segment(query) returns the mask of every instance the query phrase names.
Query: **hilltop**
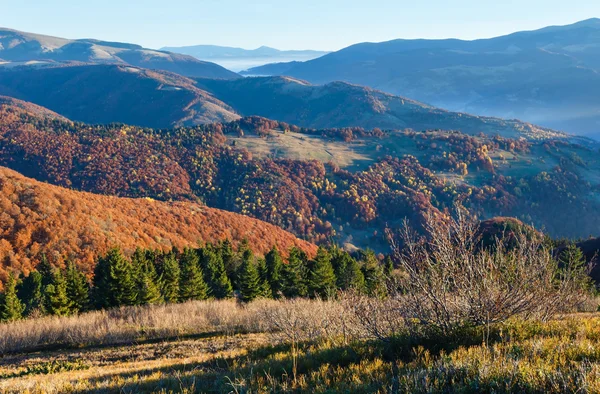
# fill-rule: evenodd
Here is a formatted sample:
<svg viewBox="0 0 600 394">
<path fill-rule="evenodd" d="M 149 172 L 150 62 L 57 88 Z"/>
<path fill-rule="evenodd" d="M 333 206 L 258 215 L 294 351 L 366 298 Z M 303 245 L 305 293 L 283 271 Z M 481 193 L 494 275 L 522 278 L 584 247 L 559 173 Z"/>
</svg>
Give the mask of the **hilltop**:
<svg viewBox="0 0 600 394">
<path fill-rule="evenodd" d="M 106 65 L 83 65 L 33 69 L 17 69 L 0 71 L 0 94 L 36 103 L 57 112 L 70 119 L 90 123 L 111 123 L 116 122 L 157 128 L 235 120 L 239 117 L 231 107 L 196 87 L 194 81 L 180 75 L 162 71 L 154 71 L 128 66 Z"/>
<path fill-rule="evenodd" d="M 93 39 L 80 39 L 74 40 L 18 31 L 4 28 L 0 28 L 0 58 L 9 63 L 0 62 L 0 66 L 11 67 L 23 65 L 52 67 L 64 62 L 72 62 L 102 64 L 114 64 L 129 65 L 175 72 L 186 76 L 216 78 L 238 78 L 238 75 L 216 64 L 202 61 L 190 56 L 162 51 L 150 50 L 134 44 L 111 42 Z"/>
</svg>

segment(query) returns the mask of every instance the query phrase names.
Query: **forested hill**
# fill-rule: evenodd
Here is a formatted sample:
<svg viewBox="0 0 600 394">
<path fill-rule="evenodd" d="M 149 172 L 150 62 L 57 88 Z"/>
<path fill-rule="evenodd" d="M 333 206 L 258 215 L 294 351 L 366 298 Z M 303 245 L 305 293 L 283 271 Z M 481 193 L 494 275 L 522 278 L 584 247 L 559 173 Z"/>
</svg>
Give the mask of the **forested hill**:
<svg viewBox="0 0 600 394">
<path fill-rule="evenodd" d="M 41 255 L 45 254 L 52 263 L 58 264 L 67 260 L 76 260 L 82 270 L 90 274 L 98 255 L 107 252 L 110 248 L 119 247 L 129 255 L 138 247 L 166 250 L 173 248 L 196 247 L 207 242 L 213 243 L 229 239 L 235 245 L 246 239 L 251 249 L 262 255 L 276 245 L 283 253 L 296 246 L 312 255 L 317 248 L 268 223 L 233 213 L 206 207 L 201 204 L 188 202 L 161 202 L 149 198 L 133 199 L 99 195 L 65 189 L 36 181 L 4 167 L 0 167 L 0 205 L 2 209 L 0 220 L 0 282 L 4 282 L 7 277 L 6 267 L 18 272 L 29 272 L 39 261 Z"/>
<path fill-rule="evenodd" d="M 1 105 L 0 110 L 0 163 L 33 178 L 58 185 L 94 193 L 130 197 L 148 197 L 161 200 L 202 201 L 209 206 L 243 214 L 272 223 L 301 237 L 317 242 L 333 240 L 340 243 L 376 248 L 385 244 L 383 234 L 385 226 L 398 224 L 406 217 L 418 224 L 426 211 L 441 213 L 459 202 L 481 217 L 512 216 L 546 230 L 553 236 L 586 237 L 597 232 L 600 184 L 598 150 L 560 140 L 535 142 L 482 135 L 476 136 L 438 130 L 425 132 L 368 130 L 357 128 L 333 129 L 306 129 L 262 118 L 245 118 L 231 123 L 158 130 L 121 125 L 93 126 L 40 116 L 17 106 Z"/>
</svg>

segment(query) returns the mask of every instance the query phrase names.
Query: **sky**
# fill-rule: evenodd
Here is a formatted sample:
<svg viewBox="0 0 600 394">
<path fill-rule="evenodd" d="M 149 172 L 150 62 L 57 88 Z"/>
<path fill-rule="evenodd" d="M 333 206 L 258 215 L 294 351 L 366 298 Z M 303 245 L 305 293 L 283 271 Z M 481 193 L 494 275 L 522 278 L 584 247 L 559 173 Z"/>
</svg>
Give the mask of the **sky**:
<svg viewBox="0 0 600 394">
<path fill-rule="evenodd" d="M 455 38 L 470 39 L 492 37 L 522 30 L 531 30 L 550 25 L 562 25 L 600 16 L 600 0 L 454 0 L 296 0 L 292 1 L 274 0 L 21 0 L 13 1 L 1 0 L 4 4 L 0 16 L 0 26 L 24 31 L 69 38 L 89 38 L 134 43 L 155 49 L 165 46 L 178 46 L 208 44 L 240 47 L 250 49 L 265 45 L 281 49 L 336 50 L 358 42 L 377 42 L 400 38 Z"/>
</svg>

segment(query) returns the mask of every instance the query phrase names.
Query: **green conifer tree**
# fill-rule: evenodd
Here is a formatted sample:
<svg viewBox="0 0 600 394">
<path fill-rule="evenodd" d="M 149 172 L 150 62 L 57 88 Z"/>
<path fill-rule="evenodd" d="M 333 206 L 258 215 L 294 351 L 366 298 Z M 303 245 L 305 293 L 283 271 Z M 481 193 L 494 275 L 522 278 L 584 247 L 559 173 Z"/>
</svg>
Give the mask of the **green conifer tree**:
<svg viewBox="0 0 600 394">
<path fill-rule="evenodd" d="M 44 288 L 45 308 L 48 314 L 58 316 L 66 316 L 70 314 L 72 306 L 67 294 L 67 283 L 63 274 L 57 267 L 53 270 L 51 283 Z"/>
<path fill-rule="evenodd" d="M 377 259 L 374 252 L 370 250 L 364 251 L 363 260 L 363 265 L 362 269 L 366 284 L 366 290 L 368 295 L 381 298 L 387 296 L 387 278 L 384 272 L 384 268 Z"/>
<path fill-rule="evenodd" d="M 392 278 L 395 269 L 394 264 L 392 259 L 389 255 L 385 257 L 384 268 L 384 272 L 385 276 L 389 279 Z"/>
<path fill-rule="evenodd" d="M 22 318 L 22 315 L 25 309 L 25 306 L 18 296 L 17 291 L 17 279 L 15 275 L 11 273 L 4 287 L 4 292 L 0 296 L 0 321 L 8 322 L 18 320 Z"/>
<path fill-rule="evenodd" d="M 336 284 L 338 289 L 345 290 L 353 289 L 360 292 L 365 292 L 365 280 L 360 265 L 350 254 L 337 247 L 335 247 L 330 250 L 331 261 L 337 280 Z"/>
<path fill-rule="evenodd" d="M 268 278 L 268 271 L 265 259 L 261 258 L 256 259 L 257 265 L 257 269 L 259 274 L 260 282 L 260 286 L 261 292 L 259 297 L 264 298 L 272 298 L 272 292 Z"/>
<path fill-rule="evenodd" d="M 95 269 L 94 282 L 94 302 L 97 308 L 107 308 L 120 306 L 135 305 L 137 299 L 136 284 L 133 275 L 133 268 L 131 262 L 124 257 L 119 249 L 115 248 L 108 252 L 104 257 L 100 258 Z"/>
<path fill-rule="evenodd" d="M 217 299 L 223 299 L 233 297 L 233 289 L 231 281 L 229 278 L 219 250 L 209 245 L 201 250 L 201 265 L 205 274 L 205 279 L 209 286 L 211 296 Z"/>
<path fill-rule="evenodd" d="M 307 262 L 308 258 L 304 252 L 295 247 L 290 250 L 290 255 L 288 259 L 288 264 L 284 265 L 282 273 L 283 278 L 282 287 L 282 292 L 285 297 L 289 298 L 306 297 L 308 294 L 308 273 Z"/>
<path fill-rule="evenodd" d="M 42 275 L 37 271 L 32 271 L 20 284 L 18 290 L 19 298 L 24 301 L 25 307 L 24 315 L 28 316 L 38 316 L 46 314 L 43 292 Z"/>
<path fill-rule="evenodd" d="M 330 260 L 330 257 L 326 249 L 320 247 L 315 258 L 312 262 L 308 285 L 309 289 L 309 295 L 326 299 L 335 295 L 337 278 L 336 278 L 334 270 Z"/>
<path fill-rule="evenodd" d="M 164 256 L 162 260 L 160 278 L 161 276 L 161 293 L 164 300 L 169 303 L 175 303 L 179 301 L 179 292 L 180 274 L 181 276 L 179 263 L 174 253 L 169 253 Z"/>
<path fill-rule="evenodd" d="M 36 268 L 36 269 L 42 276 L 42 287 L 49 285 L 52 281 L 53 272 L 54 268 L 50 263 L 47 258 L 45 254 L 41 254 L 40 261 Z"/>
<path fill-rule="evenodd" d="M 271 290 L 271 298 L 278 298 L 281 296 L 283 287 L 283 271 L 284 265 L 283 260 L 276 246 L 274 246 L 269 253 L 265 256 L 266 268 L 266 278 Z"/>
<path fill-rule="evenodd" d="M 162 297 L 158 282 L 158 276 L 154 264 L 155 255 L 153 251 L 149 250 L 147 251 L 137 248 L 132 257 L 131 263 L 133 271 L 133 276 L 136 288 L 136 304 L 140 305 L 157 304 L 162 302 Z"/>
<path fill-rule="evenodd" d="M 252 253 L 249 249 L 246 249 L 243 254 L 242 264 L 240 267 L 238 276 L 240 283 L 240 299 L 244 302 L 250 302 L 261 296 L 264 290 L 262 285 L 260 275 Z"/>
<path fill-rule="evenodd" d="M 338 287 L 342 290 L 354 290 L 360 293 L 366 292 L 366 284 L 365 278 L 360 265 L 355 259 L 348 255 L 348 258 L 344 266 L 343 270 L 338 278 Z"/>
<path fill-rule="evenodd" d="M 88 309 L 89 305 L 89 285 L 85 274 L 78 269 L 74 262 L 69 262 L 66 269 L 65 276 L 67 288 L 67 296 L 70 302 L 71 308 L 71 313 L 79 313 Z"/>
<path fill-rule="evenodd" d="M 180 292 L 179 299 L 183 302 L 190 300 L 203 300 L 207 299 L 209 290 L 203 276 L 203 273 L 199 265 L 199 259 L 197 254 L 194 250 L 187 248 L 182 253 L 180 261 L 180 269 L 181 273 L 180 282 Z"/>
<path fill-rule="evenodd" d="M 229 239 L 225 239 L 220 245 L 219 250 L 227 275 L 231 280 L 233 286 L 233 279 L 239 267 L 239 259 L 236 258 L 236 253 L 234 252 L 233 247 Z"/>
</svg>

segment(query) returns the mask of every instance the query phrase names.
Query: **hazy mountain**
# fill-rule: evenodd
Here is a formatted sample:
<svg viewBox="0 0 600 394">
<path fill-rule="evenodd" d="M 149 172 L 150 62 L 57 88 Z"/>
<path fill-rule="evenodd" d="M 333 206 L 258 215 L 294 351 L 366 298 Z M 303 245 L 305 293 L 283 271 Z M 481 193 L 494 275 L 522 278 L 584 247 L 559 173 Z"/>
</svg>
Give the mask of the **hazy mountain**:
<svg viewBox="0 0 600 394">
<path fill-rule="evenodd" d="M 394 129 L 452 129 L 471 134 L 482 132 L 492 135 L 519 136 L 535 139 L 560 136 L 557 133 L 522 122 L 475 116 L 442 110 L 411 100 L 367 88 L 339 82 L 320 86 L 289 78 L 245 78 L 231 81 L 202 79 L 195 80 L 163 71 L 153 71 L 127 66 L 105 65 L 86 65 L 46 68 L 17 68 L 0 71 L 0 95 L 13 97 L 43 106 L 70 119 L 94 124 L 115 122 L 157 128 L 231 121 L 243 116 L 256 115 L 312 128 L 351 127 Z"/>
<path fill-rule="evenodd" d="M 162 51 L 150 50 L 134 44 L 109 42 L 92 39 L 86 39 L 72 40 L 0 28 L 0 58 L 9 63 L 3 66 L 20 65 L 26 62 L 34 62 L 49 65 L 62 62 L 75 62 L 109 64 L 125 64 L 152 69 L 165 70 L 188 76 L 214 78 L 238 78 L 238 75 L 216 64 L 202 61 L 190 56 Z"/>
<path fill-rule="evenodd" d="M 405 96 L 448 109 L 501 117 L 516 118 L 575 133 L 600 136 L 600 74 L 600 19 L 592 19 L 567 26 L 550 27 L 534 31 L 516 33 L 501 37 L 470 41 L 454 40 L 396 40 L 387 42 L 358 44 L 308 62 L 289 64 L 274 64 L 248 70 L 249 75 L 287 75 L 317 83 L 326 83 L 339 80 L 368 86 L 388 92 Z"/>
<path fill-rule="evenodd" d="M 0 71 L 0 94 L 32 102 L 50 109 L 70 119 L 90 123 L 106 123 L 117 122 L 158 128 L 233 120 L 240 117 L 229 106 L 196 87 L 193 80 L 175 74 L 162 71 L 153 71 L 127 66 L 104 65 L 79 66 L 44 68 L 19 68 Z"/>
<path fill-rule="evenodd" d="M 218 99 L 226 103 L 242 116 L 257 115 L 311 128 L 354 127 L 393 129 L 411 128 L 417 130 L 437 129 L 458 130 L 470 134 L 484 133 L 492 135 L 519 136 L 535 139 L 561 136 L 558 133 L 523 122 L 471 115 L 443 110 L 412 100 L 368 88 L 341 82 L 335 82 L 322 85 L 313 85 L 304 81 L 286 77 L 256 77 L 229 81 L 200 79 L 198 86 L 214 95 Z"/>
<path fill-rule="evenodd" d="M 154 71 L 128 66 L 104 65 L 85 65 L 45 68 L 20 67 L 0 71 L 0 94 L 38 104 L 70 119 L 94 124 L 115 122 L 157 128 L 231 121 L 243 116 L 256 115 L 312 128 L 353 127 L 392 129 L 451 129 L 473 134 L 483 132 L 491 135 L 522 136 L 532 139 L 564 136 L 552 131 L 523 122 L 476 116 L 443 110 L 408 99 L 355 85 L 339 82 L 322 85 L 313 85 L 293 78 L 271 77 L 246 78 L 231 80 L 192 79 L 164 71 Z"/>
<path fill-rule="evenodd" d="M 197 46 L 174 47 L 165 47 L 160 50 L 193 56 L 198 59 L 213 62 L 234 71 L 241 71 L 249 68 L 275 62 L 308 61 L 322 56 L 330 52 L 309 50 L 280 50 L 264 46 L 253 50 L 248 50 L 240 48 L 228 47 L 209 45 L 195 45 Z"/>
</svg>

